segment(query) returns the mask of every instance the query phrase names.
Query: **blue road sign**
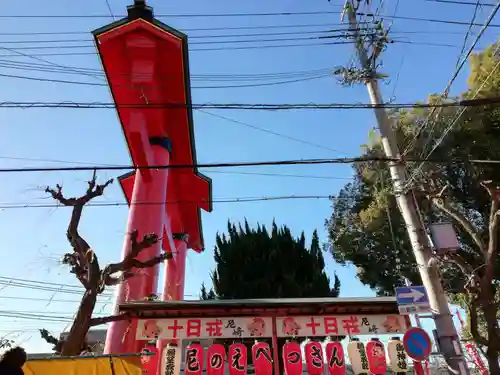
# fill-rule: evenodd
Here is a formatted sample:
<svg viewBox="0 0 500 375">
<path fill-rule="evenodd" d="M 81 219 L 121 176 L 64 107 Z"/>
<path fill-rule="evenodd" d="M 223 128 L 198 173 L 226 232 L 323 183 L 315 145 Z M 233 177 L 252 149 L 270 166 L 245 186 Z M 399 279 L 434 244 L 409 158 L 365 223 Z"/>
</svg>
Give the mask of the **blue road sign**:
<svg viewBox="0 0 500 375">
<path fill-rule="evenodd" d="M 428 358 L 431 352 L 432 348 L 432 344 L 429 336 L 426 331 L 420 328 L 410 328 L 404 335 L 403 340 L 403 344 L 406 352 L 409 357 L 417 361 L 423 361 Z"/>
<path fill-rule="evenodd" d="M 424 304 L 428 304 L 429 300 L 424 286 L 411 286 L 407 287 L 396 287 L 396 297 L 398 305 L 407 305 Z"/>
</svg>

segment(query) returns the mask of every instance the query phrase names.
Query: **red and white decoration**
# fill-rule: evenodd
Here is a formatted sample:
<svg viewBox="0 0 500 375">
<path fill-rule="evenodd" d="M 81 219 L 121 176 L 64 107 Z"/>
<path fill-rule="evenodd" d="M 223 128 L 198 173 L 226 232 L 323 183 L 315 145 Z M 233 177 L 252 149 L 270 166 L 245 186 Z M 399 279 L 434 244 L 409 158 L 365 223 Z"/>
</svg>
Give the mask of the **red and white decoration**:
<svg viewBox="0 0 500 375">
<path fill-rule="evenodd" d="M 366 353 L 368 360 L 369 369 L 371 374 L 376 375 L 381 375 L 385 374 L 387 370 L 387 366 L 385 350 L 384 345 L 377 338 L 372 338 L 366 345 Z"/>
<path fill-rule="evenodd" d="M 141 353 L 145 353 L 141 355 L 142 371 L 143 375 L 156 375 L 157 364 L 158 358 L 158 351 L 156 345 L 150 344 L 152 345 L 147 345 L 142 349 Z"/>
<path fill-rule="evenodd" d="M 357 340 L 352 340 L 347 346 L 347 350 L 352 369 L 355 374 L 363 374 L 369 372 L 369 368 L 368 361 L 364 344 Z"/>
<path fill-rule="evenodd" d="M 284 367 L 286 375 L 302 375 L 302 357 L 300 345 L 296 342 L 288 342 L 283 345 L 282 351 Z"/>
<path fill-rule="evenodd" d="M 162 352 L 161 361 L 161 365 L 160 369 L 162 374 L 176 375 L 180 375 L 181 367 L 181 355 L 182 351 L 177 345 L 173 344 L 169 344 L 164 347 Z"/>
<path fill-rule="evenodd" d="M 213 344 L 207 349 L 206 358 L 206 369 L 207 375 L 224 375 L 224 366 L 226 358 L 226 354 L 224 346 L 220 344 Z"/>
<path fill-rule="evenodd" d="M 340 342 L 328 342 L 325 349 L 326 353 L 326 360 L 327 368 L 329 375 L 346 375 L 345 358 L 343 346 Z"/>
<path fill-rule="evenodd" d="M 271 375 L 273 370 L 273 365 L 270 347 L 269 344 L 262 342 L 256 342 L 252 347 L 252 355 L 254 370 L 255 375 Z"/>
<path fill-rule="evenodd" d="M 185 358 L 185 362 L 184 371 L 185 375 L 201 375 L 203 371 L 204 354 L 204 350 L 203 346 L 198 343 L 193 343 L 188 345 L 186 349 Z"/>
<path fill-rule="evenodd" d="M 320 342 L 310 341 L 305 346 L 304 350 L 305 354 L 306 364 L 307 370 L 310 375 L 318 375 L 323 374 L 324 367 L 323 354 L 322 347 Z"/>
<path fill-rule="evenodd" d="M 236 343 L 229 346 L 228 353 L 228 359 L 229 371 L 230 375 L 246 375 L 247 365 L 247 349 L 245 345 L 240 343 Z"/>
</svg>

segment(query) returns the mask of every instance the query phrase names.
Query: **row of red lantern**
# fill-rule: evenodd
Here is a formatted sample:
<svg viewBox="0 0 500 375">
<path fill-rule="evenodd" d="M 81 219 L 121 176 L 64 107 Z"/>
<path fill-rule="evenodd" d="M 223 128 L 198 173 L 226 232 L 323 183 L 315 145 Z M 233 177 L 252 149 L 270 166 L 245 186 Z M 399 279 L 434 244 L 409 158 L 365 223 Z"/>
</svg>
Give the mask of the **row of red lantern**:
<svg viewBox="0 0 500 375">
<path fill-rule="evenodd" d="M 344 348 L 340 342 L 328 342 L 325 347 L 326 358 L 324 358 L 322 345 L 320 342 L 310 341 L 304 347 L 306 367 L 309 375 L 323 375 L 325 364 L 329 375 L 346 375 Z M 386 373 L 387 369 L 386 352 L 383 344 L 377 339 L 372 339 L 366 345 L 356 340 L 351 341 L 347 346 L 347 351 L 354 374 L 370 373 L 374 375 L 381 375 Z M 273 365 L 270 347 L 266 342 L 256 342 L 252 347 L 252 357 L 255 375 L 272 375 Z M 282 349 L 283 362 L 286 375 L 301 375 L 303 371 L 302 353 L 300 344 L 296 342 L 287 342 Z M 227 359 L 230 375 L 245 375 L 247 370 L 247 347 L 239 342 L 229 346 L 227 355 Z M 205 361 L 205 351 L 203 346 L 199 344 L 191 344 L 186 348 L 185 363 L 185 375 L 202 375 L 203 365 Z M 226 352 L 224 346 L 220 344 L 213 344 L 206 350 L 206 369 L 207 375 L 223 375 L 226 358 Z M 392 372 L 404 372 L 408 370 L 407 358 L 401 340 L 394 338 L 388 343 L 388 351 Z"/>
<path fill-rule="evenodd" d="M 386 354 L 384 346 L 378 339 L 372 339 L 366 345 L 356 340 L 351 341 L 347 346 L 347 349 L 353 373 L 357 374 L 370 373 L 374 375 L 381 375 L 386 373 L 388 368 L 386 358 Z M 326 358 L 326 362 L 323 357 L 322 343 L 311 341 L 304 346 L 305 359 L 307 370 L 310 375 L 321 375 L 324 371 L 325 361 L 327 370 L 330 375 L 346 375 L 344 348 L 340 342 L 331 342 L 327 343 L 325 348 Z M 301 349 L 299 344 L 295 342 L 289 342 L 284 345 L 283 350 L 283 357 L 286 375 L 298 375 L 302 374 L 302 362 Z M 408 369 L 407 357 L 402 342 L 396 338 L 392 338 L 388 345 L 388 351 L 392 372 L 406 372 Z"/>
<path fill-rule="evenodd" d="M 255 375 L 270 375 L 272 372 L 272 360 L 270 348 L 268 344 L 263 342 L 256 342 L 252 347 L 252 357 Z M 229 346 L 227 356 L 229 371 L 230 375 L 246 375 L 247 367 L 247 348 L 244 344 L 236 343 Z M 226 361 L 226 352 L 224 346 L 220 344 L 214 344 L 209 347 L 206 352 L 206 369 L 207 375 L 224 375 L 224 365 Z M 202 345 L 198 344 L 190 344 L 186 349 L 184 371 L 186 375 L 201 375 L 203 370 L 204 356 L 204 349 Z"/>
</svg>

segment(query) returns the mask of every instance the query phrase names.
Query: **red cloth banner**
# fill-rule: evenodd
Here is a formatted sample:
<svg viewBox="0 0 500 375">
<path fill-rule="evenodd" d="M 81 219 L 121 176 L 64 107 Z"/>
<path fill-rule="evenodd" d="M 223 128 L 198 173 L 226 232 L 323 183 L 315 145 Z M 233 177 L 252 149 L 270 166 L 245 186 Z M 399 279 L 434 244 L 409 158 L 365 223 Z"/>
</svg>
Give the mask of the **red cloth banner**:
<svg viewBox="0 0 500 375">
<path fill-rule="evenodd" d="M 185 356 L 185 362 L 184 371 L 185 375 L 201 375 L 203 370 L 204 350 L 203 346 L 198 343 L 194 343 L 187 346 Z"/>
<path fill-rule="evenodd" d="M 224 365 L 226 357 L 226 354 L 224 346 L 220 344 L 213 344 L 207 349 L 206 358 L 206 369 L 207 375 L 224 375 Z"/>
<path fill-rule="evenodd" d="M 387 370 L 387 366 L 385 350 L 384 345 L 379 340 L 371 339 L 366 345 L 366 351 L 370 373 L 376 375 L 381 375 L 385 374 Z"/>
<path fill-rule="evenodd" d="M 301 349 L 299 344 L 295 342 L 288 342 L 283 345 L 282 352 L 284 367 L 286 375 L 302 375 L 302 360 Z"/>
<path fill-rule="evenodd" d="M 305 354 L 306 364 L 307 370 L 310 375 L 319 375 L 323 374 L 324 367 L 323 356 L 323 352 L 322 347 L 320 342 L 310 341 L 305 346 L 305 351 L 304 349 Z"/>
<path fill-rule="evenodd" d="M 262 342 L 256 342 L 252 347 L 252 353 L 253 363 L 255 375 L 271 375 L 273 370 L 273 366 L 271 352 L 269 344 Z"/>
<path fill-rule="evenodd" d="M 245 345 L 240 343 L 236 343 L 229 346 L 228 353 L 228 359 L 229 371 L 230 375 L 246 375 L 247 365 L 247 349 Z"/>
<path fill-rule="evenodd" d="M 326 351 L 326 359 L 327 367 L 329 375 L 346 375 L 345 358 L 344 350 L 342 344 L 339 342 L 328 342 L 325 349 Z"/>
</svg>

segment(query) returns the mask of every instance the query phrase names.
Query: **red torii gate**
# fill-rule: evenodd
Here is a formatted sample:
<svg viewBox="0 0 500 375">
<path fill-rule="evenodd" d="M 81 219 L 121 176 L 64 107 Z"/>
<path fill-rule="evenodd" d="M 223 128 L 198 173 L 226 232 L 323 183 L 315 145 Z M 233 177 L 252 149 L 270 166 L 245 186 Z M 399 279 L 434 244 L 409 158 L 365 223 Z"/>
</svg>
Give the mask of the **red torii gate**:
<svg viewBox="0 0 500 375">
<path fill-rule="evenodd" d="M 137 166 L 170 166 L 195 164 L 196 160 L 191 102 L 187 36 L 154 19 L 152 8 L 145 5 L 145 0 L 135 0 L 133 5 L 128 7 L 128 17 L 93 31 L 95 41 L 109 85 L 133 163 Z M 188 247 L 199 252 L 203 250 L 203 242 L 200 209 L 212 211 L 210 178 L 198 173 L 196 166 L 191 168 L 141 169 L 121 176 L 119 180 L 130 207 L 122 258 L 131 251 L 128 233 L 138 229 L 140 236 L 147 233 L 163 234 L 162 243 L 142 251 L 138 260 L 145 260 L 160 254 L 161 248 L 174 253 L 174 257 L 165 264 L 166 273 L 163 291 L 163 300 L 178 300 L 183 298 L 186 254 Z M 158 266 L 147 270 L 145 274 L 129 279 L 118 287 L 115 307 L 127 301 L 141 300 L 157 292 Z M 136 323 L 111 322 L 106 339 L 105 353 L 139 352 L 142 344 L 136 340 Z"/>
</svg>

